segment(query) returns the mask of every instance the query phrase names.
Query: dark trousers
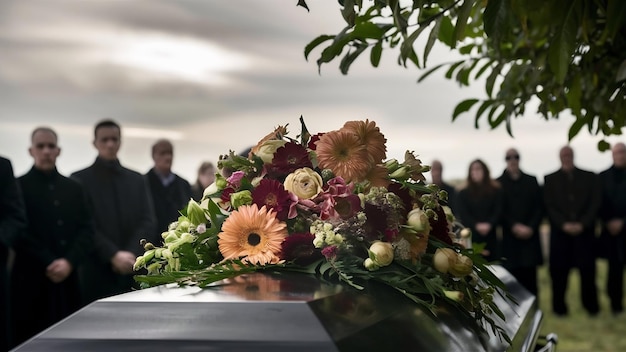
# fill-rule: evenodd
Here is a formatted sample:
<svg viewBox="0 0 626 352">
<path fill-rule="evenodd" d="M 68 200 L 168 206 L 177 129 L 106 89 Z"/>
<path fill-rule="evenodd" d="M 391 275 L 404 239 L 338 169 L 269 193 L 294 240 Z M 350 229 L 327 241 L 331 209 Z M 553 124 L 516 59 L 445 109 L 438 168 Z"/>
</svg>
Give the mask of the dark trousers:
<svg viewBox="0 0 626 352">
<path fill-rule="evenodd" d="M 513 268 L 508 270 L 516 279 L 521 285 L 538 298 L 537 272 L 537 267 L 526 267 L 522 268 Z"/>
<path fill-rule="evenodd" d="M 607 290 L 608 295 L 610 299 L 612 312 L 617 313 L 621 312 L 623 309 L 623 302 L 624 262 L 620 260 L 609 260 L 608 263 Z"/>
<path fill-rule="evenodd" d="M 593 315 L 597 314 L 599 310 L 598 295 L 595 281 L 596 277 L 596 269 L 594 263 L 593 267 L 589 265 L 577 267 L 580 275 L 581 293 L 582 304 L 589 314 Z M 565 300 L 565 295 L 567 288 L 569 275 L 571 267 L 557 267 L 551 266 L 550 271 L 552 286 L 552 302 L 553 312 L 558 315 L 565 315 L 569 312 Z"/>
</svg>

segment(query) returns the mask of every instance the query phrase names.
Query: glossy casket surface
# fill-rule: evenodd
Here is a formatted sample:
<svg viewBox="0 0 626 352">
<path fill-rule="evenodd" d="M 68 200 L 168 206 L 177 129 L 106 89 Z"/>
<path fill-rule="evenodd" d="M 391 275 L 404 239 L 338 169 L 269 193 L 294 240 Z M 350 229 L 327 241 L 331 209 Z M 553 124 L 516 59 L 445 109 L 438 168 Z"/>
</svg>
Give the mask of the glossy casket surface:
<svg viewBox="0 0 626 352">
<path fill-rule="evenodd" d="M 513 340 L 512 346 L 488 334 L 480 336 L 466 326 L 453 311 L 444 305 L 432 315 L 393 290 L 386 287 L 374 287 L 360 292 L 342 284 L 330 284 L 308 275 L 284 273 L 256 273 L 244 276 L 203 289 L 192 287 L 162 286 L 115 296 L 94 302 L 18 347 L 15 351 L 156 351 L 165 350 L 188 351 L 258 351 L 268 349 L 275 351 L 401 351 L 533 351 L 541 319 L 535 297 L 525 290 L 501 267 L 495 265 L 494 270 L 518 301 L 518 305 L 512 305 L 497 297 L 499 306 L 506 316 L 506 322 L 495 318 Z"/>
</svg>

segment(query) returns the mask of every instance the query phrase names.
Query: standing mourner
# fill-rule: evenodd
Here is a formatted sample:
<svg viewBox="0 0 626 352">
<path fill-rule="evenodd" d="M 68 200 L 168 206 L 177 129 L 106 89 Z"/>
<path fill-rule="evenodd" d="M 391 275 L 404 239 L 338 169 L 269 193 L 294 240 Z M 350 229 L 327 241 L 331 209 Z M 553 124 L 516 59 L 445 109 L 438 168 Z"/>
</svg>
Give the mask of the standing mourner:
<svg viewBox="0 0 626 352">
<path fill-rule="evenodd" d="M 626 228 L 624 224 L 626 220 L 626 144 L 617 142 L 612 149 L 613 166 L 599 174 L 602 186 L 602 201 L 600 211 L 600 218 L 602 222 L 602 231 L 601 236 L 602 252 L 608 259 L 607 291 L 610 301 L 613 314 L 620 314 L 623 310 L 623 272 L 626 259 Z"/>
<path fill-rule="evenodd" d="M 156 142 L 152 147 L 152 156 L 154 163 L 154 167 L 145 175 L 149 184 L 154 205 L 157 224 L 155 235 L 147 240 L 158 246 L 162 241 L 160 234 L 167 229 L 170 223 L 177 220 L 179 216 L 179 211 L 185 207 L 191 198 L 191 188 L 188 182 L 184 179 L 172 172 L 173 154 L 173 146 L 171 142 L 162 138 Z"/>
<path fill-rule="evenodd" d="M 490 172 L 486 164 L 481 159 L 476 159 L 470 163 L 467 179 L 467 183 L 466 187 L 460 190 L 457 197 L 456 208 L 461 222 L 471 230 L 473 243 L 484 243 L 485 247 L 481 254 L 488 260 L 492 261 L 500 258 L 499 251 L 499 244 L 496 234 L 496 230 L 500 217 L 502 205 L 502 193 L 499 184 L 490 177 Z"/>
<path fill-rule="evenodd" d="M 433 160 L 431 164 L 431 168 L 430 172 L 432 184 L 437 185 L 441 190 L 445 190 L 448 195 L 448 199 L 447 204 L 453 212 L 455 211 L 456 191 L 454 187 L 443 180 L 443 168 L 442 163 L 438 160 Z"/>
<path fill-rule="evenodd" d="M 76 268 L 84 261 L 92 243 L 93 229 L 87 208 L 85 195 L 81 187 L 76 181 L 63 176 L 56 170 L 56 160 L 60 153 L 55 132 L 46 126 L 33 130 L 29 152 L 35 162 L 30 171 L 18 179 L 23 193 L 27 218 L 32 219 L 29 223 L 25 235 L 16 241 L 15 250 L 16 255 L 11 277 L 13 342 L 16 346 L 34 335 L 69 315 L 80 308 L 80 290 Z"/>
<path fill-rule="evenodd" d="M 122 166 L 117 157 L 121 142 L 121 127 L 113 120 L 103 120 L 95 126 L 93 143 L 99 154 L 92 166 L 72 174 L 72 178 L 79 180 L 87 193 L 93 213 L 95 228 L 94 242 L 95 250 L 94 258 L 86 263 L 81 273 L 82 292 L 85 303 L 101 298 L 130 291 L 136 285 L 133 279 L 133 266 L 137 256 L 144 252 L 139 242 L 155 233 L 156 227 L 152 202 L 146 180 L 142 175 Z"/>
<path fill-rule="evenodd" d="M 595 221 L 600 202 L 600 186 L 598 176 L 592 172 L 579 169 L 574 165 L 574 153 L 571 147 L 565 146 L 560 151 L 561 169 L 545 177 L 544 188 L 544 198 L 550 225 L 549 269 L 552 283 L 552 307 L 555 314 L 562 316 L 569 314 L 565 298 L 570 270 L 574 267 L 578 269 L 581 280 L 581 297 L 583 306 L 592 317 L 597 314 L 599 310 L 597 290 L 596 286 Z"/>
<path fill-rule="evenodd" d="M 216 169 L 213 163 L 206 161 L 202 162 L 198 169 L 197 176 L 197 180 L 191 187 L 193 199 L 200 203 L 202 199 L 205 188 L 212 184 L 215 180 Z"/>
<path fill-rule="evenodd" d="M 8 350 L 10 343 L 10 338 L 9 321 L 10 317 L 9 288 L 8 267 L 9 249 L 13 247 L 13 243 L 20 237 L 27 224 L 26 219 L 22 196 L 17 180 L 15 179 L 11 163 L 8 159 L 0 157 L 0 350 Z"/>
<path fill-rule="evenodd" d="M 503 194 L 502 221 L 502 246 L 503 266 L 528 290 L 535 295 L 538 295 L 537 278 L 537 267 L 543 263 L 539 229 L 543 214 L 543 203 L 541 190 L 536 177 L 524 173 L 519 166 L 520 155 L 516 149 L 511 148 L 505 152 L 506 168 L 501 176 L 497 179 L 501 185 Z"/>
</svg>

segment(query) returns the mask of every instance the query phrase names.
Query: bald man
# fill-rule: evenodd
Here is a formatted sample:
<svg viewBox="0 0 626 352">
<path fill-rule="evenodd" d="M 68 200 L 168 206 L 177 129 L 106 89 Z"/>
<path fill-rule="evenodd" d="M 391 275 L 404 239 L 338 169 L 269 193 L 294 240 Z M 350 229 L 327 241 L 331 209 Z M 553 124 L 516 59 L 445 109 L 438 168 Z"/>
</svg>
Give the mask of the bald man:
<svg viewBox="0 0 626 352">
<path fill-rule="evenodd" d="M 595 245 L 595 221 L 601 198 L 599 177 L 592 172 L 577 168 L 574 163 L 574 153 L 571 147 L 565 146 L 559 152 L 561 168 L 557 171 L 544 177 L 544 199 L 550 225 L 550 248 L 549 268 L 552 284 L 552 300 L 553 310 L 556 315 L 563 316 L 569 314 L 565 299 L 570 269 L 577 268 L 581 279 L 581 295 L 583 306 L 591 316 L 597 315 L 599 309 L 596 284 Z"/>
<path fill-rule="evenodd" d="M 601 250 L 608 260 L 607 292 L 610 299 L 612 313 L 617 316 L 623 312 L 623 273 L 626 256 L 625 240 L 626 234 L 626 228 L 623 224 L 626 220 L 626 144 L 617 142 L 612 149 L 613 165 L 599 174 L 602 187 L 602 200 L 600 214 L 600 218 L 602 222 L 601 245 Z"/>
</svg>

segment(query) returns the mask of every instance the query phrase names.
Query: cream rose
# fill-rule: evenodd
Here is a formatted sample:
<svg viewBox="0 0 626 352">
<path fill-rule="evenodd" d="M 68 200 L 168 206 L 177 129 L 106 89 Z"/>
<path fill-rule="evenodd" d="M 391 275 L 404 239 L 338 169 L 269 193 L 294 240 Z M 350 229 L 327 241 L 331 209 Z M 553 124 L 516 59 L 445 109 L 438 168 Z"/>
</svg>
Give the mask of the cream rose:
<svg viewBox="0 0 626 352">
<path fill-rule="evenodd" d="M 393 261 L 394 255 L 394 251 L 391 243 L 378 241 L 376 241 L 370 246 L 369 250 L 373 255 L 373 262 L 381 267 L 389 265 Z"/>
<path fill-rule="evenodd" d="M 255 154 L 256 155 L 263 160 L 263 162 L 268 164 L 272 162 L 275 153 L 277 149 L 285 145 L 287 141 L 274 139 L 272 140 L 268 140 L 263 143 L 258 149 Z"/>
<path fill-rule="evenodd" d="M 323 182 L 321 176 L 313 170 L 305 167 L 306 168 L 297 169 L 286 177 L 284 184 L 285 189 L 291 192 L 301 199 L 311 199 L 318 195 L 322 190 L 322 186 Z"/>
</svg>

